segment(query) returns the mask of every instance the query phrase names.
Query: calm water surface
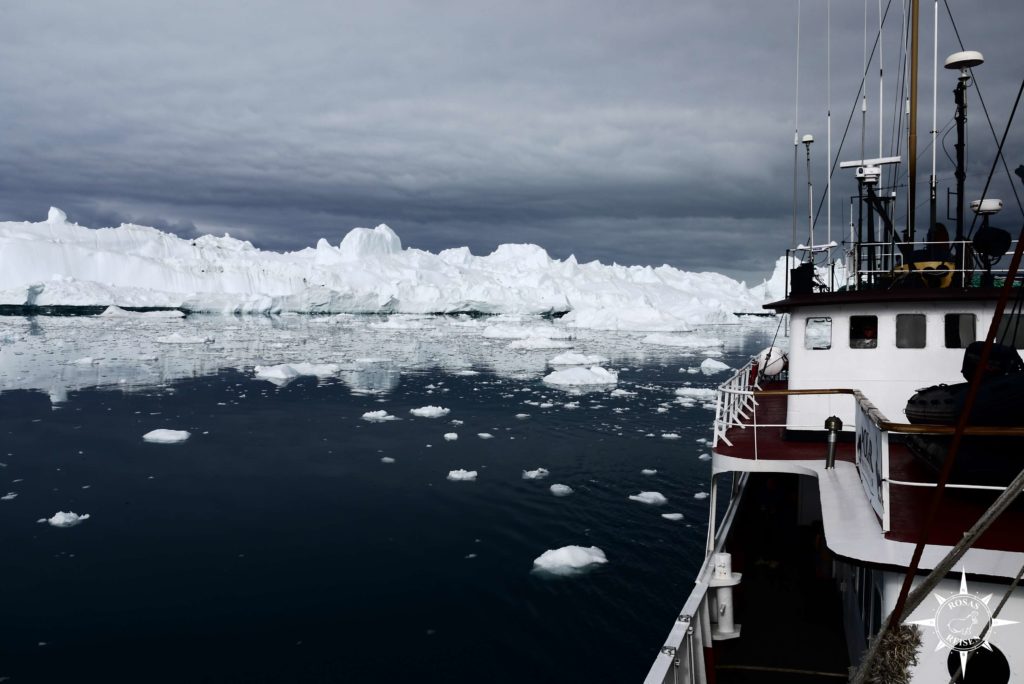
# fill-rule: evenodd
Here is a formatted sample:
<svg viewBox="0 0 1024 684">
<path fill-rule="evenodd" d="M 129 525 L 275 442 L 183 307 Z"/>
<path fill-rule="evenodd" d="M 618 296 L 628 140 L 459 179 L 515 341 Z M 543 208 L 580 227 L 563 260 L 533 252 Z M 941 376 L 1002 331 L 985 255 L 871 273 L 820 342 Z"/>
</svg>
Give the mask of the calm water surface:
<svg viewBox="0 0 1024 684">
<path fill-rule="evenodd" d="M 698 332 L 726 343 L 690 350 L 644 344 L 644 334 L 574 332 L 573 351 L 604 354 L 620 372 L 618 388 L 636 394 L 612 395 L 607 387 L 575 395 L 543 384 L 547 360 L 564 350 L 509 350 L 509 339 L 485 337 L 486 321 L 378 319 L 191 319 L 173 322 L 6 318 L 0 325 L 0 485 L 17 496 L 0 502 L 1 674 L 12 682 L 362 682 L 366 681 L 507 682 L 641 681 L 685 598 L 702 555 L 707 504 L 692 495 L 708 489 L 709 462 L 700 460 L 713 412 L 674 403 L 674 390 L 686 383 L 709 388 L 725 377 L 682 372 L 715 351 L 732 367 L 772 341 L 775 322 L 711 327 Z M 530 571 L 540 553 L 569 544 L 601 547 L 610 562 L 573 577 L 554 577 Z M 330 379 L 302 378 L 280 387 L 254 377 L 252 365 L 289 361 L 334 361 L 343 369 Z M 141 435 L 155 428 L 187 429 L 192 436 L 183 444 L 146 444 Z M 61 510 L 90 515 L 81 525 L 63 529 L 36 522 Z M 660 491 L 669 503 L 652 507 L 627 499 L 640 491 Z M 435 419 L 413 417 L 410 408 L 441 405 L 451 413 Z M 383 423 L 364 422 L 362 413 L 383 409 L 402 419 Z M 479 471 L 474 482 L 448 482 L 447 472 L 460 468 Z M 192 344 L 158 342 L 171 332 L 211 340 Z M 521 472 L 542 466 L 551 472 L 545 480 L 524 480 Z M 573 495 L 555 498 L 548 489 L 555 482 L 573 487 Z M 678 523 L 660 517 L 669 511 L 685 515 Z"/>
</svg>

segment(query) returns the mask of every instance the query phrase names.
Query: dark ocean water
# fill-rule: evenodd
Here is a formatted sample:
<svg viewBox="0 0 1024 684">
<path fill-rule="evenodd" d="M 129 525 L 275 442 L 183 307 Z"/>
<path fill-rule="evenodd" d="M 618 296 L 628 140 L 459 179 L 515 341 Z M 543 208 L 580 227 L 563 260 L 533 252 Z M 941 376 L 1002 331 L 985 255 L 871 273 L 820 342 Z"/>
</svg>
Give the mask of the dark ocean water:
<svg viewBox="0 0 1024 684">
<path fill-rule="evenodd" d="M 666 349 L 654 357 L 613 359 L 607 366 L 621 369 L 618 387 L 637 394 L 613 397 L 607 390 L 574 396 L 544 385 L 537 374 L 456 375 L 425 362 L 395 372 L 384 394 L 360 394 L 340 379 L 301 378 L 281 388 L 256 378 L 245 364 L 163 382 L 69 388 L 65 401 L 52 402 L 44 388 L 0 391 L 0 484 L 18 497 L 0 502 L 0 676 L 15 682 L 634 682 L 642 680 L 690 589 L 703 554 L 707 504 L 692 495 L 708 489 L 711 462 L 699 460 L 714 412 L 669 404 L 681 383 L 710 387 L 725 378 L 678 372 L 704 358 Z M 530 571 L 540 553 L 569 544 L 601 547 L 610 562 L 572 577 L 552 577 Z M 728 340 L 722 360 L 735 367 L 770 341 L 774 327 L 720 327 L 711 333 Z M 193 436 L 182 444 L 146 444 L 140 436 L 156 427 L 189 430 Z M 81 525 L 62 529 L 35 522 L 61 510 L 90 515 Z M 642 490 L 662 492 L 669 503 L 652 507 L 627 499 Z M 429 404 L 451 409 L 442 419 L 415 418 L 408 410 Z M 383 423 L 364 422 L 362 413 L 384 409 L 403 420 Z M 480 473 L 474 482 L 448 482 L 446 473 L 460 467 Z M 551 471 L 545 480 L 524 480 L 521 471 L 541 467 Z M 555 498 L 548 489 L 553 482 L 570 485 L 575 494 Z M 666 512 L 683 513 L 682 522 L 661 518 Z"/>
</svg>

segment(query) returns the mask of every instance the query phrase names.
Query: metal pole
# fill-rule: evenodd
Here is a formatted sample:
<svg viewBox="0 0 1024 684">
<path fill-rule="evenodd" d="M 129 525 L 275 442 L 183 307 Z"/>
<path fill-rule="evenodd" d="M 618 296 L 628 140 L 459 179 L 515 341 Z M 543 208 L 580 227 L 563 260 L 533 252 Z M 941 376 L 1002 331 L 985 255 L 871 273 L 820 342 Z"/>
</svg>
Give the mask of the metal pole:
<svg viewBox="0 0 1024 684">
<path fill-rule="evenodd" d="M 918 88 L 918 52 L 919 30 L 919 0 L 912 0 L 911 4 L 910 107 L 909 113 L 908 156 L 909 169 L 908 184 L 908 238 L 910 243 L 914 242 L 915 231 L 917 164 L 917 110 Z"/>
<path fill-rule="evenodd" d="M 960 76 L 955 90 L 957 142 L 955 146 L 956 154 L 956 170 L 955 174 L 956 182 L 956 229 L 954 250 L 955 262 L 958 266 L 963 267 L 963 247 L 961 243 L 965 239 L 963 230 L 964 216 L 964 186 L 966 178 L 965 161 L 965 128 L 967 113 L 966 88 L 969 77 L 965 69 Z"/>
<path fill-rule="evenodd" d="M 937 123 L 937 93 L 938 89 L 937 78 L 938 50 L 938 0 L 935 0 L 934 6 L 933 29 L 933 111 L 931 137 L 931 153 L 932 161 L 930 181 L 930 199 L 929 236 L 933 235 L 936 223 L 937 203 L 936 153 Z"/>
</svg>

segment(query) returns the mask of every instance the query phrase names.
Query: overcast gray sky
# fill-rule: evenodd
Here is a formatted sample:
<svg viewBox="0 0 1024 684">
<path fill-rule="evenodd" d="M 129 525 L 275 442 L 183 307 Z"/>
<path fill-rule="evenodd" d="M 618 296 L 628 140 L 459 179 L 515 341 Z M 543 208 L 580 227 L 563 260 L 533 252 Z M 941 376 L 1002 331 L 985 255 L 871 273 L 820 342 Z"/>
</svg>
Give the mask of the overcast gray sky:
<svg viewBox="0 0 1024 684">
<path fill-rule="evenodd" d="M 615 2 L 609 0 L 300 2 L 177 0 L 173 2 L 4 0 L 0 10 L 0 219 L 41 220 L 52 204 L 83 225 L 98 227 L 133 221 L 188 235 L 229 231 L 264 248 L 298 249 L 324 236 L 335 245 L 351 227 L 389 223 L 408 246 L 432 250 L 467 245 L 478 255 L 506 242 L 537 242 L 554 256 L 719 271 L 754 282 L 764 275 L 791 237 L 796 1 L 718 0 Z M 1024 72 L 1024 4 L 1019 0 L 948 0 L 967 48 L 982 50 L 988 62 L 975 71 L 995 128 L 1001 134 Z M 816 195 L 825 189 L 825 0 L 803 0 L 800 129 L 815 136 Z M 834 145 L 838 147 L 862 71 L 864 0 L 832 0 L 832 100 Z M 995 147 L 974 91 L 971 95 L 971 196 L 980 193 Z M 903 0 L 884 1 L 889 8 L 883 50 L 888 73 L 895 75 Z M 931 119 L 930 38 L 923 41 L 921 147 L 924 151 Z M 836 174 L 833 224 L 839 231 L 854 184 L 847 171 Z M 953 75 L 940 69 L 939 128 L 951 121 Z M 877 152 L 877 65 L 870 74 L 868 151 Z M 1021 218 L 1001 170 L 990 193 L 1008 199 L 1005 224 L 1016 232 Z M 1012 169 L 1024 161 L 1023 112 L 1004 150 Z M 940 59 L 957 47 L 942 4 Z M 842 158 L 859 158 L 860 134 L 858 115 Z M 869 45 L 877 28 L 877 0 L 868 0 Z M 893 111 L 896 84 L 892 79 L 883 94 L 887 117 Z M 941 150 L 938 171 L 943 184 L 953 176 Z M 801 176 L 799 212 L 806 214 L 805 179 Z M 924 1 L 922 11 L 930 24 L 933 2 Z M 923 154 L 922 178 L 928 177 L 929 153 Z M 886 154 L 892 122 L 886 121 Z"/>
</svg>

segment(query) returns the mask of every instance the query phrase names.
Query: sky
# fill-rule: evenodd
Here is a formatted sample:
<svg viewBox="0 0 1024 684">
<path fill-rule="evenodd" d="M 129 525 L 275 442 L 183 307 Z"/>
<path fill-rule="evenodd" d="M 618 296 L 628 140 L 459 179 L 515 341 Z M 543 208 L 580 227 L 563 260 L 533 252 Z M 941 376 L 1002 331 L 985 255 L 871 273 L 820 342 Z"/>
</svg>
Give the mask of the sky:
<svg viewBox="0 0 1024 684">
<path fill-rule="evenodd" d="M 51 204 L 82 225 L 100 227 L 134 221 L 187 236 L 226 232 L 266 249 L 292 250 L 315 244 L 321 236 L 336 245 L 352 227 L 388 223 L 408 246 L 434 251 L 467 244 L 475 254 L 487 254 L 501 243 L 538 243 L 554 257 L 722 272 L 754 285 L 792 242 L 798 0 L 495 1 L 487 0 L 278 2 L 229 0 L 196 2 L 4 0 L 0 13 L 0 220 L 42 220 Z M 828 61 L 831 66 L 833 158 L 860 159 L 861 130 L 859 109 L 842 152 L 837 150 L 864 71 L 864 0 L 800 0 L 799 130 L 815 136 L 810 167 L 816 205 L 825 189 Z M 996 149 L 976 93 L 979 89 L 1000 137 L 1024 73 L 1019 40 L 1024 8 L 1020 0 L 947 0 L 965 47 L 985 53 L 969 98 L 969 199 L 980 195 Z M 884 0 L 883 152 L 891 155 L 903 0 Z M 921 180 L 930 168 L 932 2 L 922 1 Z M 952 122 L 954 74 L 940 68 L 945 55 L 960 49 L 940 2 L 939 130 Z M 834 237 L 847 230 L 850 194 L 857 191 L 850 171 L 836 171 L 832 204 Z M 878 149 L 878 61 L 869 66 L 866 156 Z M 1001 166 L 988 193 L 1007 202 L 1000 224 L 1017 232 L 1022 217 Z M 1024 161 L 1024 116 L 1020 114 L 1003 149 L 1011 170 Z M 804 150 L 799 147 L 798 240 L 807 235 L 807 181 Z M 942 214 L 953 168 L 941 148 L 938 157 Z M 868 50 L 878 30 L 878 0 L 867 0 Z M 814 229 L 819 243 L 829 230 L 823 209 Z M 826 9 L 831 13 L 831 60 L 826 49 Z"/>
</svg>

